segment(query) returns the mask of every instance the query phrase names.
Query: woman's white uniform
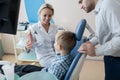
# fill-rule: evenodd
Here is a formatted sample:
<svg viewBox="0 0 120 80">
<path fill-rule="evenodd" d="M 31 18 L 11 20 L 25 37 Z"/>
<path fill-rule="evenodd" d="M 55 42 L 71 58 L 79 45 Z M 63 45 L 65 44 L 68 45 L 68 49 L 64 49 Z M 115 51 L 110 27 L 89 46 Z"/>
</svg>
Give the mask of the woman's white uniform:
<svg viewBox="0 0 120 80">
<path fill-rule="evenodd" d="M 55 36 L 57 32 L 57 26 L 53 24 L 50 24 L 48 31 L 47 33 L 46 31 L 43 26 L 42 26 L 40 22 L 39 22 L 33 25 L 28 28 L 31 32 L 33 36 L 34 40 L 33 49 L 35 51 L 38 61 L 39 59 L 40 64 L 42 67 L 46 67 L 49 66 L 54 59 L 55 53 L 56 55 L 54 47 Z"/>
</svg>

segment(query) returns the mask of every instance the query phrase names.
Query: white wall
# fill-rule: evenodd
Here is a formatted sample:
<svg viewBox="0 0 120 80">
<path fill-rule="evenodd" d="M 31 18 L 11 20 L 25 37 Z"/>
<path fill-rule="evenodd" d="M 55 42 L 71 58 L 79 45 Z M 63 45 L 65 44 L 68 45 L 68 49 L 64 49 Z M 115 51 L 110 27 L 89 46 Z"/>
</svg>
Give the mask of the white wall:
<svg viewBox="0 0 120 80">
<path fill-rule="evenodd" d="M 21 2 L 19 14 L 19 19 L 20 23 L 21 21 L 25 22 L 28 21 L 26 14 L 24 3 L 24 0 L 21 0 Z"/>
<path fill-rule="evenodd" d="M 55 10 L 55 15 L 54 13 L 53 19 L 56 25 L 63 27 L 67 30 L 69 30 L 74 31 L 76 26 L 80 20 L 84 18 L 84 20 L 85 18 L 91 27 L 92 25 L 94 29 L 95 28 L 94 25 L 94 15 L 92 11 L 90 14 L 85 13 L 84 11 L 80 9 L 80 5 L 79 5 L 77 0 L 45 0 L 45 2 L 52 4 Z M 19 21 L 28 21 L 27 17 L 26 16 L 26 12 L 24 7 L 24 3 L 23 0 L 21 2 L 21 7 Z"/>
<path fill-rule="evenodd" d="M 94 23 L 95 25 L 94 20 L 95 22 L 94 17 L 94 15 L 92 11 L 90 14 L 86 14 L 83 10 L 80 9 L 80 5 L 78 4 L 78 0 L 44 0 L 47 2 L 53 5 L 53 6 L 55 10 L 55 14 L 53 18 L 54 21 L 56 25 L 58 25 L 65 28 L 67 30 L 69 30 L 74 31 L 76 26 L 80 20 L 84 18 L 85 19 L 86 19 L 89 25 L 93 27 L 91 28 L 94 28 L 95 30 Z M 3 47 L 5 52 L 8 53 L 14 53 L 13 48 L 13 44 L 11 35 L 2 35 Z M 24 0 L 21 0 L 21 4 L 19 16 L 19 20 L 20 22 L 23 21 L 28 21 L 27 18 L 24 6 Z M 86 30 L 85 35 L 89 34 L 88 33 Z M 31 6 L 35 7 L 32 5 L 31 5 Z M 34 2 L 33 3 L 34 5 Z"/>
<path fill-rule="evenodd" d="M 80 9 L 80 5 L 78 4 L 78 0 L 44 0 L 47 2 L 52 4 L 55 10 L 55 13 L 54 18 L 55 24 L 59 25 L 63 27 L 68 30 L 74 31 L 76 26 L 80 20 L 84 18 L 85 19 L 87 19 L 88 23 L 92 26 L 94 26 L 94 17 L 93 13 L 87 14 L 82 10 Z"/>
<path fill-rule="evenodd" d="M 1 34 L 2 46 L 4 50 L 4 54 L 5 53 L 13 54 L 14 52 L 13 40 L 12 36 L 14 35 L 8 34 L 1 33 L 3 34 Z"/>
</svg>

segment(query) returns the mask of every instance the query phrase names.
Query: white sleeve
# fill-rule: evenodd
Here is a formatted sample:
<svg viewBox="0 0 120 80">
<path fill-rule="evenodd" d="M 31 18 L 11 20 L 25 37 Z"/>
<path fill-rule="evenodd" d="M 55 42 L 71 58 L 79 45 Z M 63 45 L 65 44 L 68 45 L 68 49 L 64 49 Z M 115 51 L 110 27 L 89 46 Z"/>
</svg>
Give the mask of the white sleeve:
<svg viewBox="0 0 120 80">
<path fill-rule="evenodd" d="M 96 51 L 96 55 L 99 56 L 104 54 L 105 55 L 110 55 L 119 56 L 120 58 L 120 53 L 119 55 L 120 51 L 120 36 L 116 37 L 112 38 L 113 39 L 107 42 L 103 45 L 101 45 L 98 47 L 97 47 L 95 51 Z M 117 53 L 119 54 L 116 54 Z"/>
<path fill-rule="evenodd" d="M 107 55 L 119 56 L 120 58 L 120 11 L 119 13 L 118 8 L 120 8 L 120 5 L 116 4 L 115 3 L 115 2 L 107 0 L 110 2 L 104 6 L 108 6 L 106 8 L 106 12 L 104 16 L 106 17 L 104 17 L 107 24 L 111 32 L 112 38 L 108 40 L 107 41 L 107 42 L 97 48 L 96 49 L 96 55 L 104 55 L 102 54 Z"/>
<path fill-rule="evenodd" d="M 98 38 L 99 37 L 95 36 L 91 39 L 90 40 L 90 41 L 94 46 L 98 44 Z"/>
</svg>

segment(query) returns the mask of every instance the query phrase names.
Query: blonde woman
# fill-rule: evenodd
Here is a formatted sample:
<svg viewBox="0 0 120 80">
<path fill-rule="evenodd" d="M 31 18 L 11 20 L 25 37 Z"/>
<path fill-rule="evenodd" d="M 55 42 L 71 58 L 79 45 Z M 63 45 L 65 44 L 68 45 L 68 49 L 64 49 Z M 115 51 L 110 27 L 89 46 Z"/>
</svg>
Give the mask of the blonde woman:
<svg viewBox="0 0 120 80">
<path fill-rule="evenodd" d="M 34 48 L 34 50 L 36 54 L 38 61 L 39 59 L 40 64 L 42 67 L 46 67 L 50 65 L 53 60 L 55 55 L 55 51 L 54 46 L 55 36 L 57 32 L 57 26 L 53 24 L 50 23 L 50 19 L 51 21 L 53 14 L 54 16 L 54 10 L 52 6 L 53 5 L 51 5 L 47 3 L 46 3 L 42 5 L 38 11 L 38 14 L 40 18 L 40 21 L 34 25 L 32 26 L 28 29 L 31 32 L 28 35 L 28 40 L 26 44 L 26 49 L 30 49 L 29 50 Z"/>
</svg>

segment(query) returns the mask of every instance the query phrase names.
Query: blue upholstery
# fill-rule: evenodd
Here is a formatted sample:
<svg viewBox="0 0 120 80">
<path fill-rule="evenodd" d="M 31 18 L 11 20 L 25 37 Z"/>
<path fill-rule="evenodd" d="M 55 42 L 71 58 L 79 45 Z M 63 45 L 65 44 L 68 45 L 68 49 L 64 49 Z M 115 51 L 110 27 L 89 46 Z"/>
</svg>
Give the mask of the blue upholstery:
<svg viewBox="0 0 120 80">
<path fill-rule="evenodd" d="M 29 23 L 35 23 L 39 21 L 38 10 L 43 3 L 44 5 L 45 1 L 43 0 L 24 0 L 26 12 L 28 19 Z M 51 19 L 51 23 L 54 23 L 53 19 L 52 21 Z"/>
<path fill-rule="evenodd" d="M 78 54 L 78 51 L 77 50 L 83 41 L 82 37 L 85 29 L 86 24 L 86 20 L 85 19 L 81 19 L 83 20 L 80 20 L 79 24 L 77 25 L 75 33 L 77 42 L 75 48 L 70 52 L 74 55 L 76 55 L 77 52 Z"/>
<path fill-rule="evenodd" d="M 25 6 L 26 11 L 29 22 L 32 23 L 38 22 L 39 18 L 38 20 L 38 10 L 40 6 L 44 3 L 46 2 L 43 0 L 24 0 Z"/>
<path fill-rule="evenodd" d="M 83 35 L 85 28 L 86 24 L 86 20 L 84 19 L 82 19 L 79 23 L 76 28 L 76 31 L 75 32 L 77 41 L 80 41 Z"/>
<path fill-rule="evenodd" d="M 73 72 L 75 73 L 74 70 L 76 66 L 78 64 L 78 62 L 81 57 L 83 54 L 82 54 L 77 51 L 81 44 L 82 43 L 86 41 L 86 38 L 82 38 L 83 34 L 84 33 L 85 27 L 86 26 L 86 20 L 85 19 L 82 19 L 76 28 L 75 34 L 76 34 L 76 39 L 77 39 L 77 42 L 76 45 L 73 50 L 71 51 L 71 54 L 73 54 L 75 57 L 68 71 L 65 76 L 65 75 L 64 80 L 70 80 L 70 78 L 73 73 Z M 72 80 L 72 79 L 75 80 L 75 78 L 74 78 L 75 76 L 73 76 L 73 78 L 71 79 Z M 82 38 L 82 39 L 81 39 Z M 83 58 L 84 59 L 84 58 Z M 81 64 L 82 65 L 82 64 Z M 79 74 L 78 74 L 79 75 Z M 79 77 L 79 76 L 78 77 Z"/>
</svg>

